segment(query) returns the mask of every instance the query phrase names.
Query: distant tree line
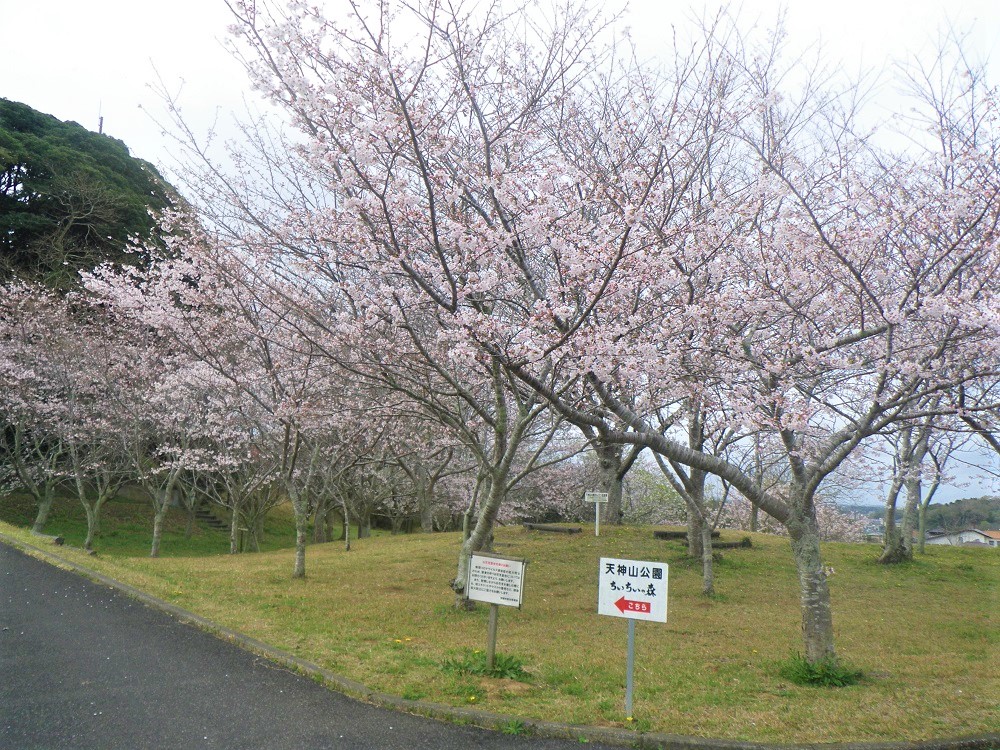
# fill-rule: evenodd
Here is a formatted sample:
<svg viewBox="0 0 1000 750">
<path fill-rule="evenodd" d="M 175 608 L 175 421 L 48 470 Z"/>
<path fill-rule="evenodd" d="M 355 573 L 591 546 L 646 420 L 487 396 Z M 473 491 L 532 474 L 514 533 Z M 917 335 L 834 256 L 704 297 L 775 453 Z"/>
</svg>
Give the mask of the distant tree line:
<svg viewBox="0 0 1000 750">
<path fill-rule="evenodd" d="M 1000 496 L 982 496 L 982 497 L 962 499 L 946 504 L 933 505 L 928 509 L 927 518 L 929 528 L 939 528 L 950 532 L 971 528 L 1000 528 Z"/>
</svg>

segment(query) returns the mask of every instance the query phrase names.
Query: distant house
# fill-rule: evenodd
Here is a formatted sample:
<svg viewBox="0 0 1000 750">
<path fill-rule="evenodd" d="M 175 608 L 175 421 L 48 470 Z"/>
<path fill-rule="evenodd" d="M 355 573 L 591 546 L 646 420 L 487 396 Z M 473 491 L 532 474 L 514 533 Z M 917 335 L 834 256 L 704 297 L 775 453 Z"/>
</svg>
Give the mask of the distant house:
<svg viewBox="0 0 1000 750">
<path fill-rule="evenodd" d="M 864 542 L 881 544 L 884 542 L 885 526 L 883 519 L 871 519 L 866 525 L 863 531 Z"/>
<path fill-rule="evenodd" d="M 996 548 L 1000 547 L 1000 531 L 990 530 L 968 529 L 956 532 L 931 536 L 929 533 L 924 543 L 929 544 L 961 546 L 984 546 Z"/>
</svg>

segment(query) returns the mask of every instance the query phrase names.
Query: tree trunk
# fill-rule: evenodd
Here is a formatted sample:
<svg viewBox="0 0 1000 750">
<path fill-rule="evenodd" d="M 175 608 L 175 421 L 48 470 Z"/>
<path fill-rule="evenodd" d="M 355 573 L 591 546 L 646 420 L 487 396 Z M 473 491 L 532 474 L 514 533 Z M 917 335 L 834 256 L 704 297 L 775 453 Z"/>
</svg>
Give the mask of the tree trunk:
<svg viewBox="0 0 1000 750">
<path fill-rule="evenodd" d="M 895 520 L 898 495 L 903 483 L 903 478 L 901 472 L 893 479 L 887 499 L 884 520 L 884 531 L 883 550 L 878 560 L 880 564 L 894 564 L 903 560 L 902 539 Z"/>
<path fill-rule="evenodd" d="M 885 549 L 879 560 L 880 563 L 895 563 L 913 560 L 913 537 L 917 527 L 917 513 L 921 503 L 922 484 L 921 477 L 921 468 L 928 449 L 929 430 L 925 427 L 917 432 L 916 440 L 912 440 L 912 428 L 904 430 L 897 454 L 899 465 L 899 478 L 893 480 L 892 505 L 893 521 L 894 521 L 895 500 L 898 495 L 900 483 L 906 490 L 906 499 L 902 523 L 898 533 L 893 522 L 893 533 L 890 539 L 888 523 L 890 510 L 887 503 L 887 523 Z"/>
<path fill-rule="evenodd" d="M 926 532 L 926 523 L 927 525 L 926 512 L 928 507 L 940 484 L 941 475 L 939 471 L 935 476 L 934 480 L 927 492 L 920 500 L 918 508 L 918 551 L 921 555 L 925 553 Z"/>
<path fill-rule="evenodd" d="M 711 525 L 708 520 L 709 515 L 705 506 L 705 487 L 707 476 L 702 470 L 690 469 L 686 477 L 682 477 L 685 500 L 688 506 L 688 555 L 693 558 L 703 558 L 705 547 L 703 542 L 705 530 L 711 532 Z"/>
<path fill-rule="evenodd" d="M 327 519 L 330 509 L 326 498 L 317 498 L 313 519 L 313 542 L 319 544 L 327 542 L 329 525 Z"/>
<path fill-rule="evenodd" d="M 350 527 L 350 519 L 346 500 L 342 498 L 342 537 L 344 541 L 345 551 L 349 552 L 351 550 Z"/>
<path fill-rule="evenodd" d="M 811 497 L 797 498 L 798 502 L 793 502 L 792 516 L 787 523 L 799 581 L 803 639 L 806 660 L 813 664 L 826 660 L 836 660 L 831 602 L 828 584 L 821 557 L 819 530 Z"/>
<path fill-rule="evenodd" d="M 157 558 L 159 554 L 162 536 L 163 523 L 169 507 L 169 502 L 163 502 L 159 507 L 154 514 L 153 534 L 150 557 Z"/>
<path fill-rule="evenodd" d="M 456 577 L 452 583 L 452 587 L 456 594 L 455 607 L 461 609 L 469 609 L 469 604 L 466 594 L 467 574 L 469 562 L 473 553 L 480 551 L 492 540 L 494 521 L 504 497 L 504 483 L 494 479 L 490 484 L 489 493 L 485 502 L 481 505 L 479 514 L 474 528 L 466 536 L 460 550 Z M 467 515 L 472 512 L 475 504 L 474 499 L 467 510 Z"/>
<path fill-rule="evenodd" d="M 423 533 L 432 533 L 434 530 L 434 494 L 424 487 L 418 487 L 418 503 L 421 529 Z"/>
<path fill-rule="evenodd" d="M 84 504 L 87 522 L 87 532 L 84 543 L 84 549 L 88 551 L 92 551 L 95 537 L 99 530 L 99 518 L 96 512 L 86 503 Z"/>
<path fill-rule="evenodd" d="M 308 499 L 301 490 L 293 481 L 289 480 L 285 483 L 286 493 L 292 504 L 296 533 L 295 553 L 292 578 L 304 578 L 306 574 L 306 568 L 305 564 L 308 535 L 309 513 L 309 506 Z"/>
<path fill-rule="evenodd" d="M 475 496 L 465 511 L 462 516 L 462 538 L 463 544 L 468 540 L 471 535 L 473 526 L 473 521 L 476 505 Z"/>
<path fill-rule="evenodd" d="M 248 530 L 246 546 L 246 551 L 257 552 L 261 552 L 261 542 L 263 538 L 264 530 L 264 520 L 263 516 L 259 516 L 254 519 L 253 524 L 248 524 Z"/>
<path fill-rule="evenodd" d="M 608 493 L 608 499 L 605 505 L 603 521 L 608 525 L 621 525 L 623 516 L 623 502 L 622 453 L 623 447 L 619 445 L 610 445 L 598 442 L 595 447 L 599 460 L 600 481 L 603 491 Z M 599 505 L 595 503 L 595 512 Z"/>
<path fill-rule="evenodd" d="M 661 456 L 657 455 L 655 459 L 663 475 L 684 500 L 686 505 L 688 526 L 687 531 L 688 553 L 691 558 L 701 558 L 703 573 L 703 594 L 708 595 L 714 594 L 714 569 L 711 536 L 714 524 L 705 506 L 704 496 L 707 475 L 703 472 L 692 468 L 686 473 L 676 466 L 671 470 Z"/>
<path fill-rule="evenodd" d="M 417 505 L 419 514 L 421 530 L 424 533 L 432 533 L 434 529 L 434 514 L 436 502 L 436 494 L 435 490 L 439 475 L 433 475 L 419 463 L 413 469 L 412 476 L 417 494 Z"/>
<path fill-rule="evenodd" d="M 334 537 L 334 518 L 335 514 L 334 509 L 328 499 L 326 512 L 324 514 L 322 521 L 324 528 L 324 536 L 327 541 L 333 541 Z"/>
<path fill-rule="evenodd" d="M 239 535 L 240 514 L 238 508 L 238 504 L 234 504 L 232 508 L 230 528 L 230 554 L 237 554 L 240 552 Z"/>
<path fill-rule="evenodd" d="M 305 578 L 306 574 L 305 564 L 306 548 L 308 531 L 307 530 L 307 525 L 297 521 L 296 526 L 296 545 L 292 578 Z"/>
<path fill-rule="evenodd" d="M 53 502 L 53 493 L 50 488 L 36 496 L 38 503 L 38 510 L 32 526 L 32 533 L 37 534 L 41 534 L 47 521 Z"/>
<path fill-rule="evenodd" d="M 922 491 L 922 483 L 919 473 L 914 473 L 907 477 L 904 483 L 906 490 L 906 500 L 901 528 L 901 545 L 905 560 L 909 561 L 913 559 L 914 548 L 913 543 L 914 536 L 917 529 L 917 514 Z"/>
<path fill-rule="evenodd" d="M 358 529 L 357 538 L 362 539 L 370 537 L 371 533 L 371 516 L 369 512 L 364 512 L 358 516 Z"/>
<path fill-rule="evenodd" d="M 702 523 L 701 515 L 694 506 L 692 500 L 687 498 L 688 510 L 687 516 L 688 520 L 687 536 L 688 546 L 688 556 L 694 559 L 701 558 L 704 550 L 703 543 L 703 532 L 705 524 Z"/>
<path fill-rule="evenodd" d="M 79 499 L 85 510 L 88 528 L 84 544 L 84 550 L 93 551 L 93 545 L 100 528 L 100 511 L 105 501 L 112 493 L 110 480 L 106 482 L 99 478 L 96 482 L 95 492 L 96 496 L 92 503 L 88 499 L 88 489 L 84 481 L 82 470 L 78 462 L 74 459 L 74 481 Z"/>
<path fill-rule="evenodd" d="M 99 495 L 92 505 L 83 500 L 87 518 L 88 526 L 87 535 L 84 544 L 84 549 L 88 551 L 92 551 L 94 541 L 100 530 L 100 513 L 104 502 L 108 499 L 108 495 Z"/>
<path fill-rule="evenodd" d="M 709 523 L 701 523 L 702 557 L 703 581 L 702 594 L 706 596 L 712 596 L 714 593 L 714 577 L 713 554 L 712 543 L 711 539 L 712 529 Z"/>
<path fill-rule="evenodd" d="M 147 487 L 147 491 L 154 500 L 154 512 L 153 535 L 150 557 L 158 557 L 162 538 L 163 525 L 174 495 L 175 487 L 180 471 L 175 469 L 168 476 L 165 487 L 156 495 L 157 490 Z"/>
</svg>

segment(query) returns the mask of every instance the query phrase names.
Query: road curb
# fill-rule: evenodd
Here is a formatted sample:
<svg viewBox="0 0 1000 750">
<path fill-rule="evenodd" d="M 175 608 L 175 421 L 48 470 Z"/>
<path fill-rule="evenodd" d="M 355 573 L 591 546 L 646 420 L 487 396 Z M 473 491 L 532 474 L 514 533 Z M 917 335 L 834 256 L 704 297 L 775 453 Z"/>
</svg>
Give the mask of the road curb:
<svg viewBox="0 0 1000 750">
<path fill-rule="evenodd" d="M 979 736 L 914 742 L 777 744 L 703 738 L 651 732 L 647 733 L 617 728 L 567 724 L 494 713 L 472 708 L 465 708 L 408 699 L 372 690 L 361 683 L 345 678 L 326 669 L 193 613 L 54 553 L 0 532 L 0 542 L 61 568 L 70 570 L 92 581 L 102 584 L 237 646 L 320 682 L 331 689 L 356 699 L 385 708 L 445 721 L 501 731 L 516 726 L 519 733 L 540 737 L 592 742 L 651 750 L 1000 750 L 1000 733 Z"/>
</svg>

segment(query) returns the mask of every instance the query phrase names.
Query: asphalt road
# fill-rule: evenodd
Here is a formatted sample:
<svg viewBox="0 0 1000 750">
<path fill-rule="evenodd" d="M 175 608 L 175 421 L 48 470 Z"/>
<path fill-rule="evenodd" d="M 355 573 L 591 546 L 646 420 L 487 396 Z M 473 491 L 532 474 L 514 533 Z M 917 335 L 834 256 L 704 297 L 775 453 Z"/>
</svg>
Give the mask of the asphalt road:
<svg viewBox="0 0 1000 750">
<path fill-rule="evenodd" d="M 355 701 L 110 589 L 35 559 L 0 543 L 0 749 L 23 750 L 210 748 L 220 750 L 364 749 L 441 750 L 472 748 L 542 750 L 565 750 L 582 747 L 579 742 L 514 736 L 397 713 Z M 611 749 L 592 743 L 585 747 Z"/>
</svg>

